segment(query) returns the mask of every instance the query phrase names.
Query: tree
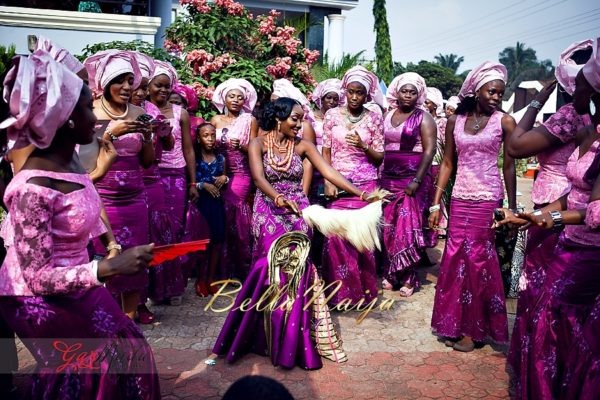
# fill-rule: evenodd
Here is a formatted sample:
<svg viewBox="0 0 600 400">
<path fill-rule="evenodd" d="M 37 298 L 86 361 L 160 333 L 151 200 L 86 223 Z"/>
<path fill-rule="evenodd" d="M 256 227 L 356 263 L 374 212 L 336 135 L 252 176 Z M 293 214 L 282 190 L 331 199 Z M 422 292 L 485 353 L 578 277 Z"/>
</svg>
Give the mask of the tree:
<svg viewBox="0 0 600 400">
<path fill-rule="evenodd" d="M 459 56 L 453 53 L 444 55 L 445 54 L 440 53 L 434 57 L 436 62 L 437 63 L 442 66 L 451 69 L 455 73 L 456 73 L 461 64 L 464 60 L 464 56 Z"/>
<path fill-rule="evenodd" d="M 319 82 L 327 79 L 334 78 L 342 79 L 346 71 L 355 66 L 363 64 L 363 56 L 365 52 L 364 50 L 354 54 L 344 54 L 337 64 L 332 65 L 329 61 L 327 53 L 323 56 L 323 60 L 316 63 L 312 66 L 311 71 L 314 78 Z"/>
<path fill-rule="evenodd" d="M 287 78 L 304 93 L 309 95 L 316 83 L 309 69 L 319 58 L 319 52 L 305 48 L 294 27 L 279 24 L 281 13 L 273 10 L 268 14 L 255 17 L 240 3 L 233 0 L 179 0 L 188 12 L 182 14 L 167 28 L 164 46 L 169 53 L 176 56 L 182 60 L 177 69 L 181 81 L 192 86 L 199 98 L 199 114 L 208 120 L 216 112 L 211 103 L 212 94 L 217 85 L 232 77 L 246 79 L 256 88 L 259 98 L 264 99 L 270 94 L 273 81 L 280 78 Z"/>
<path fill-rule="evenodd" d="M 517 42 L 515 47 L 508 47 L 499 53 L 499 61 L 506 66 L 508 73 L 507 94 L 512 93 L 521 82 L 527 80 L 541 80 L 550 79 L 554 73 L 554 67 L 550 60 L 538 61 L 536 51 L 530 47 L 526 47 L 524 43 Z"/>
<path fill-rule="evenodd" d="M 445 98 L 458 94 L 460 90 L 463 81 L 460 77 L 456 75 L 452 69 L 442 66 L 437 63 L 433 63 L 428 61 L 422 60 L 418 64 L 408 63 L 405 68 L 399 63 L 395 63 L 394 76 L 406 72 L 416 72 L 424 78 L 427 86 L 439 88 Z"/>
<path fill-rule="evenodd" d="M 377 74 L 384 82 L 388 83 L 392 80 L 393 76 L 392 72 L 393 68 L 391 45 L 388 22 L 387 23 L 386 0 L 374 0 L 373 6 L 374 24 L 374 30 L 376 34 L 375 50 L 377 66 Z"/>
</svg>

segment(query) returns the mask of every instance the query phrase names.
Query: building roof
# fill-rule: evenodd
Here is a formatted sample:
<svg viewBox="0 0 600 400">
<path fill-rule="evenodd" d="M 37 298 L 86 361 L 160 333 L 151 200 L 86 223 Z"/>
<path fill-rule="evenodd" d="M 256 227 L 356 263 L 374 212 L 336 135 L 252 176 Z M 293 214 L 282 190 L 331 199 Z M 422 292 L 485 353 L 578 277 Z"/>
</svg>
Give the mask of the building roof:
<svg viewBox="0 0 600 400">
<path fill-rule="evenodd" d="M 330 8 L 336 8 L 342 10 L 350 10 L 358 6 L 359 0 L 252 0 L 248 1 L 242 0 L 237 0 L 241 3 L 248 7 L 267 8 L 271 8 L 280 9 L 289 6 L 293 8 L 307 8 L 311 6 Z"/>
</svg>

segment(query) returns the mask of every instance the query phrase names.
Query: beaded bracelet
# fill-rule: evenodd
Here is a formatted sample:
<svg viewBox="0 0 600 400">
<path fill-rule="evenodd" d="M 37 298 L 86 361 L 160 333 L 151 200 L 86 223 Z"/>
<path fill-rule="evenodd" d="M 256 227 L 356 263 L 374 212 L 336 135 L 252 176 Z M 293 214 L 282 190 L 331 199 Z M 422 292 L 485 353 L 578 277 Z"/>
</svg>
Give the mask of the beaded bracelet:
<svg viewBox="0 0 600 400">
<path fill-rule="evenodd" d="M 104 132 L 107 133 L 111 141 L 115 141 L 119 139 L 119 137 L 115 136 L 110 129 L 108 129 Z"/>
<path fill-rule="evenodd" d="M 429 208 L 429 212 L 432 213 L 440 210 L 441 208 L 440 204 L 435 204 L 437 205 L 433 205 Z"/>
</svg>

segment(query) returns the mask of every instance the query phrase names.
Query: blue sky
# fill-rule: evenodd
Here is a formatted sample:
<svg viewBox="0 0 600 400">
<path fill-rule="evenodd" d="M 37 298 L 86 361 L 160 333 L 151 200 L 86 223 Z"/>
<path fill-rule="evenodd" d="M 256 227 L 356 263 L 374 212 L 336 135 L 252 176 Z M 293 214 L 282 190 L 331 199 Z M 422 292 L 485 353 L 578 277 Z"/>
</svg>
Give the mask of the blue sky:
<svg viewBox="0 0 600 400">
<path fill-rule="evenodd" d="M 538 59 L 551 59 L 555 66 L 559 55 L 566 47 L 575 41 L 600 36 L 600 2 L 592 0 L 502 0 L 498 1 L 478 0 L 387 0 L 387 14 L 392 45 L 393 59 L 402 63 L 433 59 L 434 55 L 453 53 L 464 56 L 465 60 L 458 71 L 469 69 L 486 60 L 497 61 L 499 52 L 506 47 L 515 45 L 518 40 L 537 51 Z M 344 53 L 354 53 L 366 49 L 365 57 L 369 59 L 374 59 L 375 35 L 373 31 L 372 0 L 360 0 L 357 8 L 346 12 L 344 46 Z"/>
</svg>

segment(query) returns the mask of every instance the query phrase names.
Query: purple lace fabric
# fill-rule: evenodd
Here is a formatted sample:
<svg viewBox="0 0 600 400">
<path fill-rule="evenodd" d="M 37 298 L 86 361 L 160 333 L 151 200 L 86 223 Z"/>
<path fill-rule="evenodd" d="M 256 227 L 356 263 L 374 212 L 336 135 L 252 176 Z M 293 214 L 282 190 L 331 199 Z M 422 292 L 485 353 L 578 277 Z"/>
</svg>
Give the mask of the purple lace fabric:
<svg viewBox="0 0 600 400">
<path fill-rule="evenodd" d="M 456 178 L 453 190 L 452 197 L 465 200 L 496 201 L 504 198 L 504 191 L 497 163 L 499 152 L 503 138 L 501 120 L 504 114 L 497 110 L 492 115 L 484 129 L 476 134 L 470 134 L 465 132 L 466 115 L 458 115 L 455 123 L 454 134 L 458 159 L 458 164 Z"/>
<path fill-rule="evenodd" d="M 6 189 L 5 201 L 10 211 L 9 220 L 5 228 L 13 240 L 9 241 L 7 256 L 0 271 L 0 296 L 24 296 L 64 294 L 101 285 L 96 276 L 96 262 L 89 262 L 89 256 L 86 248 L 92 232 L 101 232 L 103 224 L 100 218 L 100 199 L 87 174 L 59 173 L 37 170 L 22 170 L 12 181 Z M 55 190 L 27 182 L 34 177 L 44 177 L 80 185 L 81 189 L 65 194 Z"/>
<path fill-rule="evenodd" d="M 257 189 L 254 205 L 252 221 L 252 234 L 254 242 L 253 262 L 262 257 L 266 256 L 272 243 L 276 239 L 272 233 L 279 229 L 286 231 L 299 230 L 308 233 L 309 229 L 303 219 L 292 213 L 287 209 L 276 206 L 271 199 L 261 191 Z M 302 161 L 300 157 L 294 153 L 290 168 L 282 173 L 276 171 L 266 162 L 266 155 L 263 156 L 263 161 L 265 177 L 271 184 L 277 193 L 283 194 L 285 198 L 296 201 L 300 209 L 306 208 L 309 204 L 308 199 L 302 189 L 301 181 L 303 172 Z"/>
<path fill-rule="evenodd" d="M 581 116 L 576 113 L 572 104 L 568 104 L 563 106 L 543 124 L 548 131 L 563 143 L 559 146 L 536 155 L 540 164 L 540 171 L 535 181 L 531 195 L 532 201 L 536 204 L 543 204 L 550 203 L 554 201 L 568 193 L 571 187 L 570 183 L 566 175 L 566 169 L 569 158 L 577 146 L 574 140 L 578 131 L 587 125 L 592 124 L 588 116 Z"/>
<path fill-rule="evenodd" d="M 249 143 L 252 120 L 251 114 L 243 113 L 224 129 L 217 129 L 217 142 L 226 160 L 227 175 L 231 179 L 221 192 L 225 208 L 225 236 L 222 273 L 225 278 L 236 277 L 242 279 L 249 273 L 251 258 L 251 238 L 250 225 L 252 214 L 248 199 L 252 189 L 252 182 L 247 154 L 231 145 L 231 138 L 239 138 L 241 146 Z"/>
<path fill-rule="evenodd" d="M 585 222 L 587 226 L 591 229 L 598 230 L 600 227 L 600 200 L 596 200 L 589 203 L 587 209 Z"/>
<path fill-rule="evenodd" d="M 596 156 L 596 152 L 600 151 L 600 140 L 596 140 L 590 147 L 588 151 L 580 157 L 580 148 L 575 150 L 569 159 L 566 172 L 568 178 L 572 183 L 572 188 L 568 196 L 567 201 L 568 209 L 585 209 L 588 207 L 589 199 L 592 188 L 592 184 L 584 179 L 585 174 Z M 565 237 L 577 243 L 588 246 L 597 246 L 600 242 L 600 231 L 587 224 L 582 225 L 566 225 L 564 232 Z M 595 204 L 592 212 L 598 212 Z"/>
<path fill-rule="evenodd" d="M 316 147 L 321 154 L 323 145 L 324 123 L 324 120 L 320 120 L 316 119 L 313 124 L 313 128 L 315 132 L 316 142 Z"/>
<path fill-rule="evenodd" d="M 364 143 L 368 145 L 375 151 L 380 152 L 384 152 L 383 119 L 380 114 L 367 110 L 366 114 L 360 122 L 348 130 L 348 123 L 344 114 L 345 107 L 339 107 L 330 110 L 325 114 L 323 137 L 323 148 L 331 148 L 331 163 L 333 168 L 337 170 L 345 177 L 355 182 L 364 182 L 377 180 L 378 175 L 376 167 L 369 162 L 365 153 L 360 149 L 346 144 L 345 136 L 356 131 L 359 135 Z"/>
<path fill-rule="evenodd" d="M 169 151 L 163 150 L 159 166 L 161 168 L 182 168 L 186 166 L 186 163 L 183 152 L 182 139 L 182 128 L 180 123 L 182 110 L 181 106 L 173 105 L 173 118 L 170 118 L 169 121 L 172 127 L 172 132 L 175 139 L 175 143 L 173 149 Z"/>
</svg>

